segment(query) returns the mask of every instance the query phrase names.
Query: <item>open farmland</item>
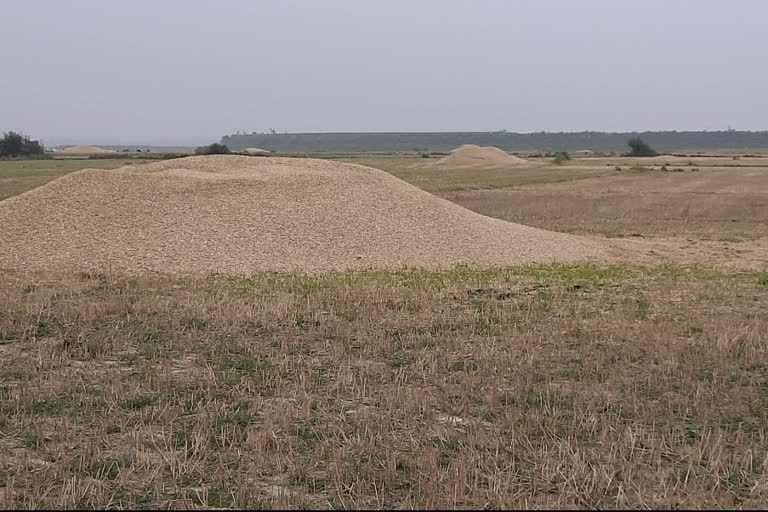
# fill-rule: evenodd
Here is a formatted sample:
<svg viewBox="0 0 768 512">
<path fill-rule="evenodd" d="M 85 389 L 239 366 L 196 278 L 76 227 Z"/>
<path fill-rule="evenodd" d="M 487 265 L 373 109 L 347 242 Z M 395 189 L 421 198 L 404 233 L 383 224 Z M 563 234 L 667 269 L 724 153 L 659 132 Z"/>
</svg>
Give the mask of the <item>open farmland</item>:
<svg viewBox="0 0 768 512">
<path fill-rule="evenodd" d="M 300 270 L 199 271 L 187 277 L 160 272 L 4 267 L 0 276 L 0 507 L 222 508 L 483 507 L 761 507 L 768 498 L 768 271 L 764 258 L 768 173 L 759 160 L 727 157 L 672 163 L 663 171 L 664 162 L 577 158 L 560 165 L 538 157 L 515 169 L 435 169 L 431 159 L 408 155 L 333 155 L 337 159 L 374 167 L 486 216 L 583 236 L 577 240 L 613 251 L 604 261 L 463 265 L 442 269 L 398 268 L 307 273 Z M 9 197 L 81 168 L 116 168 L 126 160 L 0 161 L 0 197 Z M 161 171 L 164 182 L 182 175 L 173 160 L 132 170 L 134 176 Z M 400 227 L 433 200 L 398 184 L 417 212 L 403 217 Z M 199 202 L 200 230 L 218 213 L 213 203 Z M 196 174 L 211 194 L 228 184 Z M 30 260 L 47 246 L 45 239 L 31 242 Z M 377 175 L 377 189 L 390 193 L 390 177 Z M 61 185 L 53 184 L 26 197 L 37 198 Z M 343 210 L 351 198 L 339 197 L 332 207 Z M 368 232 L 356 227 L 332 236 Z M 385 224 L 388 215 L 369 214 Z"/>
</svg>

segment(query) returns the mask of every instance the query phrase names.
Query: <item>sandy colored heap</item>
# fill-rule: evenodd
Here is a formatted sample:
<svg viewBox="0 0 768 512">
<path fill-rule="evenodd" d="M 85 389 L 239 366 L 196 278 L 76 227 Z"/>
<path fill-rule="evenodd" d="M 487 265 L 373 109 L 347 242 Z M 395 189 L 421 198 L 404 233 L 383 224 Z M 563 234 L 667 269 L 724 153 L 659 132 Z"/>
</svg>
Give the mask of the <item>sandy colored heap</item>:
<svg viewBox="0 0 768 512">
<path fill-rule="evenodd" d="M 434 167 L 457 169 L 474 168 L 501 168 L 514 167 L 531 164 L 527 161 L 514 155 L 511 155 L 500 149 L 492 146 L 484 147 L 468 144 L 455 149 L 448 155 L 442 158 L 433 164 Z"/>
<path fill-rule="evenodd" d="M 77 145 L 66 148 L 61 151 L 62 153 L 81 154 L 88 154 L 111 153 L 116 153 L 112 150 L 103 149 L 95 146 L 81 145 Z"/>
<path fill-rule="evenodd" d="M 603 249 L 584 239 L 489 218 L 432 195 L 379 170 L 352 164 L 312 159 L 233 156 L 196 156 L 110 170 L 88 169 L 73 173 L 0 203 L 0 268 L 43 269 L 99 269 L 129 272 L 204 273 L 218 272 L 243 273 L 259 270 L 289 270 L 322 271 L 369 267 L 449 267 L 460 263 L 483 266 L 541 262 L 603 259 Z"/>
<path fill-rule="evenodd" d="M 263 149 L 259 148 L 247 148 L 243 150 L 243 153 L 250 155 L 266 155 L 270 153 L 270 151 L 268 150 Z"/>
</svg>

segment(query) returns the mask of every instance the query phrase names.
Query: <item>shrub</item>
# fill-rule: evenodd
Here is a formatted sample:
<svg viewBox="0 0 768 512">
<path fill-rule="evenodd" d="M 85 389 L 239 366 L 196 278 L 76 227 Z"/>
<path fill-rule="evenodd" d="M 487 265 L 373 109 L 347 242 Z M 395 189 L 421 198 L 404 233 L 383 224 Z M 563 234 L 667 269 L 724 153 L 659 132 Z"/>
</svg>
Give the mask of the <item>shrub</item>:
<svg viewBox="0 0 768 512">
<path fill-rule="evenodd" d="M 563 151 L 559 151 L 561 152 L 556 152 L 554 155 L 553 163 L 560 165 L 564 162 L 571 159 L 570 155 L 567 152 Z"/>
<path fill-rule="evenodd" d="M 231 152 L 227 145 L 219 143 L 214 143 L 209 145 L 197 147 L 194 154 L 201 155 L 229 154 L 232 153 Z"/>
<path fill-rule="evenodd" d="M 32 140 L 27 136 L 12 131 L 3 134 L 3 136 L 0 140 L 0 157 L 8 158 L 31 157 L 45 157 L 45 152 L 43 147 L 37 140 Z"/>
<path fill-rule="evenodd" d="M 630 148 L 630 152 L 626 156 L 641 157 L 647 157 L 658 156 L 658 153 L 654 150 L 646 143 L 642 139 L 638 138 L 632 138 L 627 143 Z"/>
</svg>

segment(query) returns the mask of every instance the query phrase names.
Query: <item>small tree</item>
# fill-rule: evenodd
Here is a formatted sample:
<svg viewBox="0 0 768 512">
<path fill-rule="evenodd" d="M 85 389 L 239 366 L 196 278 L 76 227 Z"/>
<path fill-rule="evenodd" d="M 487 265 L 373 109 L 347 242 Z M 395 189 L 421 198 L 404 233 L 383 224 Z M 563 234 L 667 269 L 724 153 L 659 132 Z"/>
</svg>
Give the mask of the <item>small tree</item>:
<svg viewBox="0 0 768 512">
<path fill-rule="evenodd" d="M 3 134 L 3 136 L 0 140 L 0 157 L 11 158 L 42 156 L 44 155 L 44 149 L 38 141 L 33 141 L 27 136 L 12 131 Z"/>
<path fill-rule="evenodd" d="M 568 152 L 563 151 L 559 151 L 554 154 L 553 164 L 554 163 L 560 165 L 564 162 L 571 159 L 570 154 L 569 156 Z"/>
<path fill-rule="evenodd" d="M 227 145 L 220 143 L 214 143 L 209 145 L 196 148 L 195 154 L 200 155 L 230 154 L 231 152 Z"/>
<path fill-rule="evenodd" d="M 658 153 L 654 150 L 646 143 L 638 137 L 630 139 L 627 144 L 630 148 L 630 152 L 626 156 L 641 157 L 647 157 L 658 156 Z"/>
</svg>

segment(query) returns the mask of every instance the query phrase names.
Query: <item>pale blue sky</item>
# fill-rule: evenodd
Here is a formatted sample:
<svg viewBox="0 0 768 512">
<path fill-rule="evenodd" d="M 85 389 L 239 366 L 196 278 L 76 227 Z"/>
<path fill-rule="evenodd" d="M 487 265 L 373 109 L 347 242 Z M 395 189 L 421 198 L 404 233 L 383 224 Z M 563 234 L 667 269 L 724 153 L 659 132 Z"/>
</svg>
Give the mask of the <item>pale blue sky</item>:
<svg viewBox="0 0 768 512">
<path fill-rule="evenodd" d="M 768 129 L 768 1 L 760 0 L 376 0 L 152 0 L 0 0 L 0 46 L 7 57 L 0 73 L 0 131 L 18 129 L 49 143 L 112 143 L 197 144 L 239 131 L 429 131 L 488 130 L 531 131 L 691 129 Z"/>
</svg>

